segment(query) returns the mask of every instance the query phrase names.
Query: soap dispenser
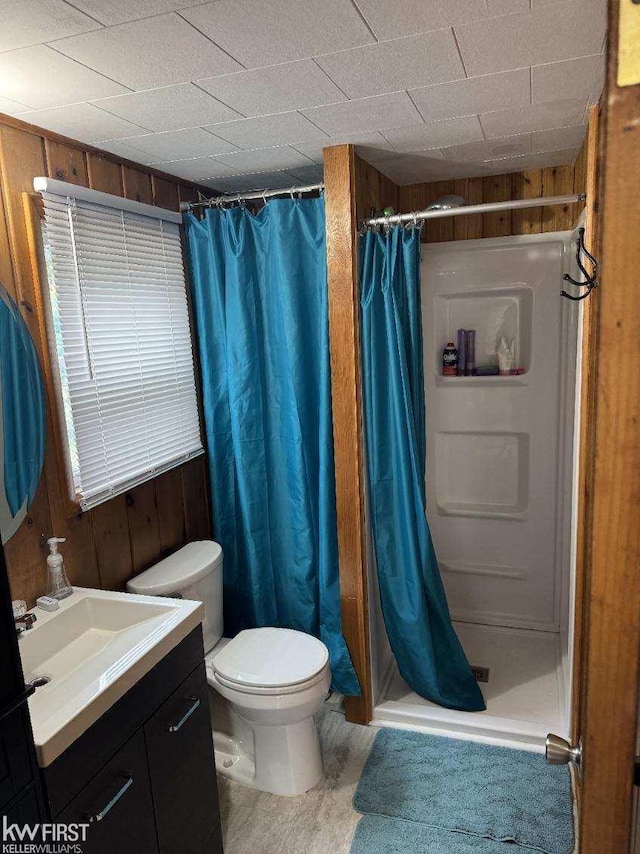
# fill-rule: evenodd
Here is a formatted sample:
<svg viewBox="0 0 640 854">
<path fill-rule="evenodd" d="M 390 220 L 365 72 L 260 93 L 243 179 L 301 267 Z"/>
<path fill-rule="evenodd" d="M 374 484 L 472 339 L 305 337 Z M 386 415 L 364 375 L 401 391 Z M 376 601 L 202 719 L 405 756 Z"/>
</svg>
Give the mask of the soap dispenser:
<svg viewBox="0 0 640 854">
<path fill-rule="evenodd" d="M 63 557 L 58 551 L 58 544 L 66 542 L 66 538 L 51 537 L 47 540 L 50 550 L 50 554 L 47 558 L 48 578 L 47 591 L 47 595 L 57 599 L 63 599 L 69 596 L 74 592 L 66 574 Z"/>
</svg>

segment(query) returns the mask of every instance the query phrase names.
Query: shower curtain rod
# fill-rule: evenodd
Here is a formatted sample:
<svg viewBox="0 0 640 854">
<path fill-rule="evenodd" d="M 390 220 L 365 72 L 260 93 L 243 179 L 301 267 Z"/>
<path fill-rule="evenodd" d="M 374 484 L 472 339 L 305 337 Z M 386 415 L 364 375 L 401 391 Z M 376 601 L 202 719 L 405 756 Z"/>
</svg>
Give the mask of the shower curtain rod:
<svg viewBox="0 0 640 854">
<path fill-rule="evenodd" d="M 324 182 L 303 186 L 296 186 L 288 188 L 265 190 L 257 190 L 253 192 L 242 194 L 214 197 L 196 202 L 182 202 L 180 205 L 180 211 L 187 211 L 197 207 L 210 207 L 218 205 L 238 203 L 242 201 L 264 199 L 281 195 L 291 195 L 324 190 Z"/>
<path fill-rule="evenodd" d="M 440 209 L 429 209 L 411 213 L 399 214 L 388 216 L 380 216 L 367 219 L 363 221 L 363 226 L 388 225 L 462 215 L 477 214 L 517 209 L 574 203 L 586 201 L 586 194 L 574 194 L 572 195 L 554 196 L 470 205 Z"/>
</svg>

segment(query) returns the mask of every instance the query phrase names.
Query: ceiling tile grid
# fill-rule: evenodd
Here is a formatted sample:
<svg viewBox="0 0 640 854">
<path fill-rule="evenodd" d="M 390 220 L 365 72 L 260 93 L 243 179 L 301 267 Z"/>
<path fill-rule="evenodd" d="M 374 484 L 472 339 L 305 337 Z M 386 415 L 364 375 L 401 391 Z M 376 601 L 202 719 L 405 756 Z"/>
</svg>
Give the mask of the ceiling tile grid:
<svg viewBox="0 0 640 854">
<path fill-rule="evenodd" d="M 229 193 L 320 180 L 323 147 L 346 142 L 356 143 L 362 155 L 398 183 L 488 174 L 572 162 L 584 139 L 587 107 L 598 100 L 603 87 L 606 0 L 322 0 L 134 0 L 5 0 L 0 38 L 0 111 L 125 157 Z"/>
</svg>

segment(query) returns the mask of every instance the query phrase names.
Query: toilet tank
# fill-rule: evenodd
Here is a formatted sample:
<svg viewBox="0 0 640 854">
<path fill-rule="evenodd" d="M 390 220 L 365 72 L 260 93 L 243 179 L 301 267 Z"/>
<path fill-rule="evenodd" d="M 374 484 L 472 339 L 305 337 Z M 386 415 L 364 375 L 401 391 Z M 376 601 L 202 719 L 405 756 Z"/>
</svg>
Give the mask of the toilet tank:
<svg viewBox="0 0 640 854">
<path fill-rule="evenodd" d="M 127 591 L 135 594 L 174 597 L 203 602 L 204 611 L 203 628 L 205 654 L 218 643 L 223 633 L 223 554 L 220 545 L 213 541 L 204 540 L 190 543 L 127 582 Z"/>
</svg>

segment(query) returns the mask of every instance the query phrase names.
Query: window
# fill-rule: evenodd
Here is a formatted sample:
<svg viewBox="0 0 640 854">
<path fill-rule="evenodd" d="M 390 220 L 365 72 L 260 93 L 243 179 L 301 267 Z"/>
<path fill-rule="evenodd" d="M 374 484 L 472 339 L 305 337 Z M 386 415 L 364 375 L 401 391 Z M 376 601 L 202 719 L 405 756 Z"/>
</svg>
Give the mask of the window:
<svg viewBox="0 0 640 854">
<path fill-rule="evenodd" d="M 44 201 L 43 235 L 48 285 L 47 323 L 71 498 L 86 510 L 203 452 L 200 430 L 189 319 L 178 214 L 50 179 L 36 178 L 33 185 Z"/>
</svg>

